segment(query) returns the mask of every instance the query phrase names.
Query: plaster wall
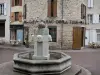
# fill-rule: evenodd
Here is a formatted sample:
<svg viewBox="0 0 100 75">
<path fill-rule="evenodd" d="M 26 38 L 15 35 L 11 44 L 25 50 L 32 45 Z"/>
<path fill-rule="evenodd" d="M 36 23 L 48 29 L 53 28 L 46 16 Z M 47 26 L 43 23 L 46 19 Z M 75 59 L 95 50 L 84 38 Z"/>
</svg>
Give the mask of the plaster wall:
<svg viewBox="0 0 100 75">
<path fill-rule="evenodd" d="M 6 3 L 6 13 L 8 14 L 4 15 L 0 15 L 0 20 L 5 20 L 3 19 L 7 20 L 5 22 L 5 37 L 0 37 L 1 38 L 3 38 L 5 42 L 9 43 L 10 37 L 10 28 L 9 30 L 10 26 L 9 28 L 10 22 L 10 0 L 0 0 L 0 3 Z"/>
</svg>

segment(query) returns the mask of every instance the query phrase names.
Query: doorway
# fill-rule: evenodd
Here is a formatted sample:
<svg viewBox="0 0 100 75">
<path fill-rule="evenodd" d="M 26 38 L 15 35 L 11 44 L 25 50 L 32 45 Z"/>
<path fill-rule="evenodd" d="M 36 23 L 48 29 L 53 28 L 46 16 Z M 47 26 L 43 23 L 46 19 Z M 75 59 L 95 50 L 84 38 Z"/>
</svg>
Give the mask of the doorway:
<svg viewBox="0 0 100 75">
<path fill-rule="evenodd" d="M 83 27 L 73 27 L 73 44 L 72 48 L 75 49 L 82 49 L 80 48 L 84 47 L 85 43 L 85 28 Z"/>
</svg>

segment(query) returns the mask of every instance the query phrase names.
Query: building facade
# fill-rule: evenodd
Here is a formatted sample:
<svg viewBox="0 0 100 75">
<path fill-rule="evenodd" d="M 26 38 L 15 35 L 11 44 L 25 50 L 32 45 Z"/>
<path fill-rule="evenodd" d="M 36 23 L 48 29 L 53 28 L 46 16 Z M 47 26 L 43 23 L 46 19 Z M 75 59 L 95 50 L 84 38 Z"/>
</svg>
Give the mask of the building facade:
<svg viewBox="0 0 100 75">
<path fill-rule="evenodd" d="M 9 28 L 10 22 L 10 0 L 0 0 L 0 40 L 2 40 L 7 43 L 9 43 L 10 37 L 10 26 Z"/>
<path fill-rule="evenodd" d="M 86 18 L 86 7 L 87 3 L 86 2 L 88 1 L 84 0 L 41 0 L 43 1 L 37 0 L 25 0 L 24 5 L 24 19 L 25 21 L 24 26 L 26 29 L 24 33 L 25 38 L 24 39 L 28 38 L 28 40 L 30 44 L 35 40 L 32 40 L 32 36 L 33 36 L 37 27 L 38 21 L 40 22 L 41 21 L 47 24 L 49 29 L 49 32 L 52 37 L 53 41 L 51 42 L 50 43 L 50 48 L 57 49 L 81 49 L 81 47 L 83 47 L 85 43 L 85 34 Z M 28 37 L 27 36 L 28 34 Z"/>
<path fill-rule="evenodd" d="M 87 20 L 86 33 L 86 38 L 85 42 L 86 40 L 85 45 L 89 45 L 89 44 L 94 42 L 95 43 L 100 43 L 100 9 L 99 11 L 100 7 L 100 3 L 99 5 L 100 1 L 98 0 L 88 0 L 87 3 Z"/>
<path fill-rule="evenodd" d="M 23 6 L 24 0 L 11 0 L 11 6 L 10 19 L 10 34 L 11 32 L 10 36 L 10 40 L 18 40 L 22 42 L 23 42 L 23 32 L 24 34 L 23 30 L 24 26 L 22 25 L 24 25 L 23 16 Z"/>
</svg>

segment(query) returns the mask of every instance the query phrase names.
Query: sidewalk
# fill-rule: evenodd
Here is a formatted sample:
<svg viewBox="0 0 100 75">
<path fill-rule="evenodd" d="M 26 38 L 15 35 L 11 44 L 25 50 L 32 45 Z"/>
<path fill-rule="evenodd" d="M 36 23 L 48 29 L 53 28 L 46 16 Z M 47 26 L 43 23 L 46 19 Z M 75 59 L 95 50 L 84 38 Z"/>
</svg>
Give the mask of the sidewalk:
<svg viewBox="0 0 100 75">
<path fill-rule="evenodd" d="M 26 50 L 24 51 L 28 50 L 26 51 L 30 50 L 34 50 L 31 48 L 27 48 L 23 45 L 21 46 L 17 46 L 5 45 L 0 45 L 0 49 L 5 49 L 18 50 Z"/>
<path fill-rule="evenodd" d="M 0 49 L 7 49 L 14 50 L 18 50 L 31 51 L 34 49 L 32 48 L 27 48 L 23 45 L 21 46 L 17 46 L 5 45 L 0 45 Z M 96 49 L 90 48 L 83 48 L 80 50 L 70 50 L 72 49 L 68 50 L 50 50 L 53 51 L 57 51 L 70 52 L 89 52 L 100 51 L 100 48 Z"/>
</svg>

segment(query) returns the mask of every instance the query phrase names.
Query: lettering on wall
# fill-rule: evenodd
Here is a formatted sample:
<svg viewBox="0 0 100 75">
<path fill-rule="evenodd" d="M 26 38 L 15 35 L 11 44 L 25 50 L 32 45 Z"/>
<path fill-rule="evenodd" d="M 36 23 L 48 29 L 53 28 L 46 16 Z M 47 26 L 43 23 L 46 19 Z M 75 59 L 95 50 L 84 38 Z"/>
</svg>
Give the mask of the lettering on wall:
<svg viewBox="0 0 100 75">
<path fill-rule="evenodd" d="M 31 23 L 36 24 L 40 22 L 42 22 L 48 24 L 55 24 L 53 23 L 60 24 L 85 24 L 85 22 L 83 21 L 69 20 L 70 21 L 64 20 L 39 20 L 41 21 L 37 20 L 32 20 L 28 21 L 23 21 L 26 23 Z"/>
</svg>

